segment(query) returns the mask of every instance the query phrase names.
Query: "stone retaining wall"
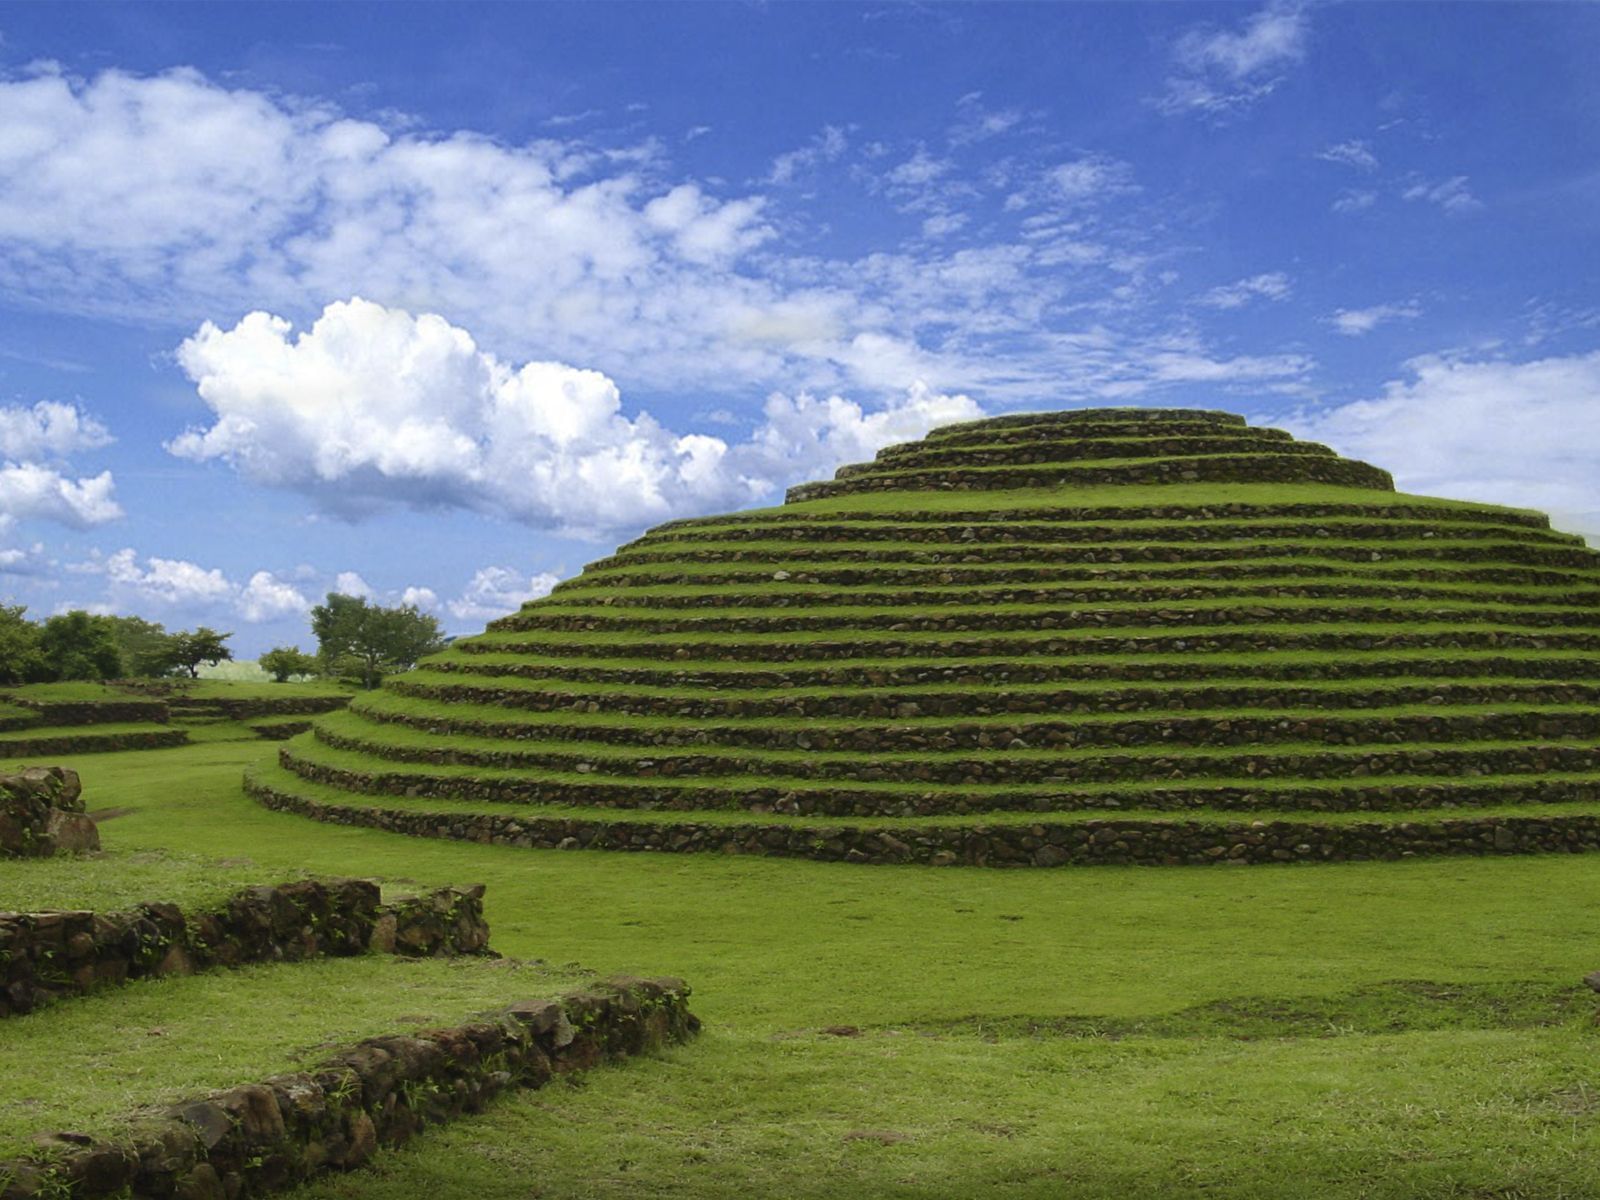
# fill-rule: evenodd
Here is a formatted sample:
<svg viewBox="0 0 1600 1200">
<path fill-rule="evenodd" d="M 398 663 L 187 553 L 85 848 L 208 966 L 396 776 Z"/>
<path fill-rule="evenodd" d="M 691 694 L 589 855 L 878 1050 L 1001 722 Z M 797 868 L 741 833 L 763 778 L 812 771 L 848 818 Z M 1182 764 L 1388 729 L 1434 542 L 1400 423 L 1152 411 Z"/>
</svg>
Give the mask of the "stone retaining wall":
<svg viewBox="0 0 1600 1200">
<path fill-rule="evenodd" d="M 917 791 L 923 780 L 907 776 L 892 781 L 906 785 L 892 790 L 812 778 L 761 787 L 685 771 L 685 782 L 663 783 L 640 771 L 636 780 L 591 779 L 580 782 L 507 776 L 441 775 L 395 769 L 351 770 L 286 750 L 279 754 L 282 767 L 311 782 L 362 795 L 452 800 L 500 805 L 814 813 L 837 816 L 912 816 L 997 811 L 1066 811 L 1122 807 L 1191 809 L 1201 807 L 1271 810 L 1294 808 L 1335 811 L 1595 801 L 1596 781 L 1540 778 L 1549 771 L 1593 772 L 1600 761 L 1600 749 L 1536 747 L 1510 752 L 1494 763 L 1497 773 L 1521 773 L 1519 782 L 1477 783 L 1470 774 L 1488 772 L 1485 764 L 1465 752 L 1353 753 L 1343 757 L 1298 755 L 1254 773 L 1279 781 L 1252 788 L 1206 780 L 1248 777 L 1255 758 L 1228 759 L 1207 770 L 1167 771 L 1173 759 L 1136 760 L 1111 755 L 1095 769 L 1074 768 L 1072 779 L 1032 781 L 1007 777 L 973 781 L 989 790 L 977 792 L 952 784 L 938 790 Z M 1468 777 L 1445 784 L 1396 785 L 1384 782 L 1339 786 L 1341 778 L 1403 774 L 1409 771 L 1420 774 L 1460 773 Z M 1134 795 L 1077 790 L 1095 783 L 1135 783 L 1154 778 L 1196 780 L 1188 787 L 1152 787 Z M 1320 786 L 1299 782 L 1301 770 L 1321 773 Z"/>
<path fill-rule="evenodd" d="M 246 790 L 266 807 L 332 823 L 424 836 L 530 848 L 739 853 L 861 863 L 995 866 L 1264 864 L 1389 859 L 1421 855 L 1476 855 L 1600 850 L 1600 816 L 1459 818 L 1430 822 L 1379 822 L 1131 820 L 1098 819 L 1069 823 L 900 827 L 890 831 L 865 827 L 625 821 L 500 814 L 437 813 L 324 803 L 247 778 Z"/>
<path fill-rule="evenodd" d="M 172 710 L 183 715 L 198 714 L 224 716 L 232 720 L 245 720 L 269 716 L 314 715 L 335 711 L 344 707 L 350 702 L 350 695 L 311 696 L 288 696 L 281 698 L 257 698 L 243 699 L 219 697 L 190 698 L 179 695 L 168 701 Z"/>
<path fill-rule="evenodd" d="M 1434 538 L 1425 545 L 1411 544 L 1377 549 L 1367 545 L 1319 541 L 1316 545 L 1255 543 L 1199 544 L 1128 544 L 1063 547 L 992 543 L 926 549 L 872 546 L 846 547 L 825 544 L 784 546 L 781 550 L 695 546 L 692 559 L 696 564 L 754 562 L 789 568 L 808 562 L 920 563 L 943 565 L 983 565 L 1020 564 L 1028 567 L 1184 563 L 1225 564 L 1242 560 L 1253 563 L 1282 558 L 1293 563 L 1310 558 L 1366 564 L 1395 560 L 1439 561 L 1451 564 L 1485 562 L 1501 568 L 1508 564 L 1593 571 L 1600 565 L 1600 553 L 1580 546 L 1498 542 L 1480 545 L 1469 542 L 1449 543 Z M 656 549 L 651 543 L 590 562 L 586 569 L 594 572 L 659 564 L 682 570 L 686 556 L 682 547 Z"/>
<path fill-rule="evenodd" d="M 380 903 L 379 885 L 365 880 L 336 879 L 302 881 L 243 889 L 218 910 L 187 915 L 174 904 L 146 903 L 126 911 L 103 913 L 82 910 L 0 914 L 0 1018 L 31 1011 L 44 1003 L 147 976 L 190 973 L 210 967 L 360 954 L 372 949 L 416 956 L 487 953 L 489 929 L 482 912 L 483 887 L 449 888 L 386 906 Z"/>
<path fill-rule="evenodd" d="M 903 443 L 880 450 L 873 461 L 840 466 L 834 479 L 845 479 L 875 472 L 922 467 L 973 467 L 1178 457 L 1259 452 L 1275 456 L 1336 457 L 1332 448 L 1316 443 L 1213 434 L 1194 434 L 1150 437 L 1080 437 L 1034 438 L 998 445 L 987 443 L 920 442 Z"/>
<path fill-rule="evenodd" d="M 1152 595 L 1208 586 L 1214 592 L 1247 592 L 1258 587 L 1291 588 L 1303 580 L 1306 587 L 1399 587 L 1414 583 L 1448 587 L 1464 584 L 1581 589 L 1567 594 L 1587 601 L 1600 582 L 1594 575 L 1526 568 L 1354 568 L 1303 562 L 1214 564 L 1153 569 L 1140 567 L 1003 565 L 991 567 L 934 563 L 868 567 L 771 563 L 711 571 L 694 564 L 680 564 L 674 569 L 588 571 L 563 583 L 550 595 L 563 599 L 565 593 L 683 585 L 764 586 L 771 583 L 879 588 L 901 588 L 1026 586 L 1082 589 L 1086 596 L 1143 590 Z"/>
<path fill-rule="evenodd" d="M 1013 613 L 980 606 L 955 610 L 941 606 L 925 612 L 895 610 L 842 615 L 807 613 L 773 615 L 769 612 L 707 616 L 661 616 L 647 603 L 639 613 L 595 613 L 588 609 L 539 608 L 500 620 L 497 631 L 583 633 L 634 632 L 654 634 L 826 632 L 832 630 L 868 630 L 895 633 L 938 632 L 1000 632 L 1051 629 L 1179 628 L 1272 625 L 1352 625 L 1491 624 L 1533 629 L 1600 629 L 1600 608 L 1543 609 L 1517 607 L 1392 607 L 1380 602 L 1331 606 L 1211 605 L 1193 608 L 1038 607 Z"/>
<path fill-rule="evenodd" d="M 1536 683 L 1456 684 L 1437 680 L 1424 684 L 1386 684 L 1367 679 L 1363 688 L 1302 688 L 1286 685 L 1159 687 L 993 691 L 843 690 L 814 695 L 778 694 L 756 697 L 711 691 L 682 696 L 632 695 L 626 693 L 496 688 L 490 681 L 475 689 L 413 684 L 403 693 L 455 704 L 486 704 L 525 712 L 591 713 L 630 717 L 670 717 L 698 721 L 726 718 L 826 718 L 876 720 L 934 717 L 975 718 L 1015 714 L 1060 715 L 1238 709 L 1370 709 L 1418 705 L 1468 706 L 1499 705 L 1600 705 L 1600 684 L 1541 681 Z M 541 727 L 527 720 L 445 712 L 414 712 L 363 705 L 358 711 L 365 720 L 404 725 L 422 730 L 494 737 L 527 737 Z M 689 741 L 701 735 L 693 727 L 680 730 L 650 730 L 648 736 Z M 1600 662 L 1590 663 L 1586 673 L 1600 680 Z"/>
<path fill-rule="evenodd" d="M 309 720 L 294 720 L 269 723 L 254 724 L 250 727 L 257 737 L 266 740 L 285 740 L 311 729 L 313 723 Z"/>
<path fill-rule="evenodd" d="M 796 780 L 902 781 L 949 785 L 1036 782 L 1104 782 L 1244 775 L 1256 778 L 1301 778 L 1353 770 L 1363 776 L 1448 773 L 1521 774 L 1551 771 L 1586 772 L 1600 769 L 1600 746 L 1593 738 L 1596 713 L 1566 716 L 1495 714 L 1482 720 L 1481 735 L 1492 736 L 1491 720 L 1524 731 L 1520 745 L 1453 740 L 1447 729 L 1474 721 L 1419 718 L 1408 727 L 1396 718 L 1395 741 L 1427 745 L 1389 745 L 1382 719 L 1367 736 L 1330 737 L 1328 750 L 1303 748 L 1321 739 L 1294 737 L 1294 727 L 1314 722 L 1285 722 L 1274 738 L 1226 740 L 1235 729 L 1272 728 L 1273 722 L 1226 718 L 1163 718 L 1141 724 L 1109 723 L 1106 729 L 1062 723 L 1027 740 L 970 737 L 946 747 L 933 734 L 925 738 L 927 757 L 885 760 L 876 755 L 907 750 L 909 737 L 867 730 L 853 736 L 820 730 L 770 731 L 788 744 L 763 747 L 735 744 L 615 751 L 575 738 L 550 748 L 494 748 L 386 743 L 321 727 L 315 737 L 321 744 L 389 762 L 663 778 L 773 775 Z M 1145 746 L 1181 750 L 1175 753 L 1126 753 Z M 1546 727 L 1575 741 L 1547 741 Z M 1287 740 L 1286 747 L 1256 752 L 1270 741 Z M 1162 738 L 1161 728 L 1186 731 L 1191 741 L 1178 733 Z M 1330 727 L 1357 728 L 1357 722 L 1329 722 Z M 778 757 L 784 750 L 809 752 Z"/>
<path fill-rule="evenodd" d="M 1253 631 L 1197 633 L 1178 630 L 1168 634 L 1085 634 L 1068 639 L 1052 636 L 952 637 L 907 641 L 886 637 L 839 640 L 815 639 L 772 641 L 693 642 L 669 638 L 623 643 L 539 640 L 532 636 L 517 642 L 467 643 L 463 648 L 474 654 L 514 653 L 579 659 L 603 655 L 624 655 L 629 658 L 715 662 L 781 663 L 862 657 L 887 658 L 1172 655 L 1305 651 L 1370 653 L 1388 650 L 1600 650 L 1600 633 L 1460 629 L 1423 633 L 1382 633 L 1334 628 L 1326 630 Z M 447 661 L 427 663 L 432 670 L 462 669 Z M 1061 628 L 1063 623 L 1044 618 L 1038 628 Z"/>
<path fill-rule="evenodd" d="M 1409 601 L 1507 605 L 1600 606 L 1600 585 L 1579 591 L 1500 592 L 1442 587 L 1419 587 L 1388 583 L 1297 583 L 1256 585 L 1182 584 L 1163 587 L 1135 586 L 1105 587 L 1064 584 L 1052 586 L 965 586 L 960 588 L 881 583 L 873 589 L 842 592 L 831 586 L 811 587 L 794 573 L 779 571 L 745 581 L 742 590 L 692 592 L 673 595 L 639 594 L 635 589 L 660 585 L 664 581 L 633 577 L 626 583 L 594 583 L 544 599 L 537 612 L 560 611 L 568 606 L 585 610 L 643 607 L 665 614 L 682 610 L 821 607 L 916 608 L 935 615 L 941 608 L 978 605 L 1089 606 L 1115 603 L 1172 604 L 1191 602 L 1349 599 L 1390 602 Z M 710 587 L 737 587 L 741 581 L 702 577 L 695 582 Z"/>
<path fill-rule="evenodd" d="M 1020 413 L 943 425 L 930 432 L 928 438 L 935 440 L 962 435 L 972 431 L 1011 430 L 1035 427 L 1077 429 L 1085 425 L 1105 423 L 1134 430 L 1164 423 L 1199 424 L 1210 426 L 1246 426 L 1245 418 L 1230 411 L 1183 408 L 1110 407 L 1078 410 L 1050 410 Z"/>
<path fill-rule="evenodd" d="M 36 700 L 22 693 L 13 697 L 15 703 L 31 708 L 40 713 L 40 723 L 51 726 L 67 726 L 124 723 L 168 723 L 171 714 L 168 706 L 164 701 L 143 699 L 76 701 Z"/>
<path fill-rule="evenodd" d="M 918 442 L 900 443 L 885 449 L 904 447 L 955 447 L 969 445 L 1026 445 L 1047 441 L 1068 441 L 1076 439 L 1169 440 L 1176 438 L 1231 438 L 1271 444 L 1293 444 L 1294 436 L 1286 430 L 1207 421 L 1161 421 L 1157 428 L 1130 427 L 1125 421 L 1084 421 L 1068 427 L 1037 422 L 1004 429 L 973 428 L 964 430 L 935 429 Z"/>
<path fill-rule="evenodd" d="M 746 524 L 651 533 L 621 549 L 669 544 L 691 547 L 698 542 L 901 542 L 979 547 L 995 544 L 1173 544 L 1249 540 L 1262 543 L 1297 542 L 1302 552 L 1321 541 L 1377 543 L 1429 540 L 1468 541 L 1516 540 L 1531 545 L 1584 546 L 1579 535 L 1475 522 L 1454 526 L 1441 521 L 1405 522 L 1397 520 L 1338 524 L 1269 524 L 1192 521 L 1163 527 L 1045 522 L 903 524 L 895 520 L 844 522 L 820 515 L 808 521 L 773 525 Z"/>
<path fill-rule="evenodd" d="M 1282 742 L 1319 742 L 1330 746 L 1393 743 L 1499 741 L 1581 738 L 1600 742 L 1600 708 L 1583 711 L 1499 711 L 1453 714 L 1406 713 L 1353 717 L 1292 712 L 1259 714 L 1228 711 L 1226 703 L 1199 716 L 1121 716 L 1111 704 L 1086 702 L 1076 707 L 1088 720 L 1060 720 L 1070 709 L 1053 708 L 1034 721 L 975 720 L 970 710 L 944 722 L 909 700 L 898 700 L 886 724 L 773 726 L 752 724 L 604 725 L 586 721 L 545 722 L 492 720 L 439 714 L 361 712 L 362 719 L 432 732 L 522 742 L 572 742 L 600 746 L 832 751 L 864 753 L 1025 750 L 1151 746 L 1251 747 Z M 321 727 L 316 737 L 336 747 L 350 736 Z M 1179 707 L 1163 697 L 1153 697 L 1159 712 Z M 1560 703 L 1541 694 L 1526 702 L 1541 705 Z M 1438 695 L 1423 687 L 1419 703 Z"/>
<path fill-rule="evenodd" d="M 1343 459 L 1261 453 L 1247 455 L 1196 457 L 1144 460 L 1116 466 L 1036 466 L 1016 468 L 922 470 L 802 484 L 787 490 L 786 503 L 879 491 L 947 490 L 987 490 L 1122 485 L 1153 485 L 1199 482 L 1245 482 L 1319 483 L 1393 492 L 1394 486 L 1390 473 L 1367 464 Z"/>
<path fill-rule="evenodd" d="M 52 734 L 0 741 L 0 758 L 32 758 L 106 752 L 171 748 L 188 744 L 188 732 L 182 729 L 110 732 L 97 730 L 92 726 L 85 726 L 81 732 L 56 735 Z"/>
<path fill-rule="evenodd" d="M 29 1159 L 0 1164 L 0 1200 L 37 1200 L 68 1195 L 82 1200 L 132 1196 L 178 1200 L 244 1200 L 294 1185 L 325 1171 L 350 1169 L 368 1161 L 379 1147 L 401 1145 L 411 1137 L 458 1115 L 481 1111 L 493 1097 L 514 1087 L 539 1088 L 552 1079 L 688 1040 L 700 1026 L 686 1005 L 690 990 L 681 980 L 619 977 L 552 1001 L 524 1001 L 494 1015 L 453 1028 L 367 1039 L 336 1052 L 312 1071 L 283 1075 L 194 1098 L 138 1119 L 125 1136 L 104 1139 L 70 1131 L 40 1137 Z"/>
<path fill-rule="evenodd" d="M 813 521 L 892 520 L 898 523 L 930 522 L 945 525 L 1005 525 L 1017 522 L 1112 522 L 1157 520 L 1179 522 L 1356 519 L 1427 521 L 1454 525 L 1484 523 L 1538 530 L 1551 528 L 1546 514 L 1508 509 L 1478 509 L 1412 504 L 1397 500 L 1382 504 L 1322 503 L 1198 503 L 1190 505 L 1152 505 L 1019 507 L 1007 509 L 928 509 L 895 511 L 830 509 L 824 512 L 778 510 L 745 512 L 678 519 L 653 527 L 645 537 L 705 527 L 808 524 Z"/>
<path fill-rule="evenodd" d="M 1067 682 L 1181 682 L 1246 678 L 1258 681 L 1412 679 L 1420 669 L 1415 659 L 1382 659 L 1368 654 L 1315 661 L 1297 660 L 1219 664 L 1196 658 L 1184 660 L 1185 647 L 1176 647 L 1169 659 L 1100 661 L 1025 646 L 1032 660 L 1002 651 L 985 661 L 961 661 L 958 655 L 922 655 L 956 661 L 898 664 L 798 663 L 725 669 L 599 666 L 580 662 L 431 661 L 427 670 L 461 677 L 460 683 L 431 683 L 397 676 L 385 681 L 386 690 L 417 698 L 538 710 L 554 696 L 563 707 L 569 699 L 556 692 L 498 686 L 495 679 L 512 678 L 704 689 L 893 688 L 939 685 L 977 688 L 992 692 L 1017 684 L 1057 684 Z M 1522 679 L 1600 679 L 1600 662 L 1592 658 L 1482 658 L 1432 659 L 1425 666 L 1433 677 L 1475 677 L 1481 675 Z"/>
</svg>

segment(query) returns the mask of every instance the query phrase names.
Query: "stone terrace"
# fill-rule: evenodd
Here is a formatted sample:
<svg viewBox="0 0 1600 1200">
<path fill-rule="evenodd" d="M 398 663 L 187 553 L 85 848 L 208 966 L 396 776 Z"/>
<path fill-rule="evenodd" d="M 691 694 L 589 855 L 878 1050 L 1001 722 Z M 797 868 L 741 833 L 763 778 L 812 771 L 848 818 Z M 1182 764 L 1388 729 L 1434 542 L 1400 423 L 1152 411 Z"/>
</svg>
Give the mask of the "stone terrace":
<svg viewBox="0 0 1600 1200">
<path fill-rule="evenodd" d="M 785 507 L 667 524 L 595 563 L 554 592 L 337 713 L 321 717 L 250 785 L 265 802 L 326 819 L 514 844 L 783 853 L 830 858 L 1024 863 L 1266 860 L 1600 848 L 1600 557 L 1535 513 L 1394 494 L 1388 473 L 1220 412 L 1114 409 L 1014 416 L 948 427 L 792 491 Z M 1241 854 L 1240 816 L 1272 820 L 1271 855 Z M 1128 837 L 1096 837 L 1086 824 L 1108 816 L 1161 853 L 1130 853 Z M 1330 834 L 1345 814 L 1367 814 L 1360 833 Z M 1450 836 L 1418 834 L 1417 824 L 1448 818 Z M 1508 821 L 1538 818 L 1538 836 L 1509 832 Z"/>
</svg>

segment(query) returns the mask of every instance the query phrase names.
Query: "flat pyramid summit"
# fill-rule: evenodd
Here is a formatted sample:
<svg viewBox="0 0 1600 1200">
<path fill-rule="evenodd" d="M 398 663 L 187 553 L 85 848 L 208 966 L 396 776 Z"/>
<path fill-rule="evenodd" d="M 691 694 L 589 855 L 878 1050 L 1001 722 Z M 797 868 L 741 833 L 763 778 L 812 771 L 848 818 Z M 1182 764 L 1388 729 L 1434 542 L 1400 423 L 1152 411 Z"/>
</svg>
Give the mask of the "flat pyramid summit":
<svg viewBox="0 0 1600 1200">
<path fill-rule="evenodd" d="M 920 441 L 887 447 L 874 462 L 841 467 L 833 481 L 805 484 L 789 490 L 789 502 L 883 491 L 926 490 L 997 490 L 1023 488 L 1194 483 L 1317 483 L 1393 491 L 1393 478 L 1384 470 L 1339 457 L 1328 446 L 1297 441 L 1286 431 L 1248 426 L 1243 417 L 1220 411 L 1122 408 L 1024 414 L 944 426 Z"/>
<path fill-rule="evenodd" d="M 945 427 L 794 490 L 781 507 L 668 523 L 597 561 L 553 592 L 318 722 L 247 783 L 263 803 L 325 820 L 529 847 L 741 852 L 863 861 L 996 864 L 1275 862 L 1600 848 L 1600 557 L 1537 513 L 1395 493 L 1388 473 L 1227 413 L 1180 409 L 1107 409 L 1018 415 Z"/>
</svg>

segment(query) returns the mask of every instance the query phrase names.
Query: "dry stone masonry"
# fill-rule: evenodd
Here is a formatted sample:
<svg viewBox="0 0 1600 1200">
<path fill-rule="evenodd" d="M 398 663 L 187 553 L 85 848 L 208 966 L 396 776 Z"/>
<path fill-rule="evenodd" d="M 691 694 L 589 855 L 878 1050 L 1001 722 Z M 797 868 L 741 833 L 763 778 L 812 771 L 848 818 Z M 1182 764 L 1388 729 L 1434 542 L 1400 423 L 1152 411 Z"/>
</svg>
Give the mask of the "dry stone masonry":
<svg viewBox="0 0 1600 1200">
<path fill-rule="evenodd" d="M 144 977 L 191 973 L 213 967 L 362 954 L 370 950 L 419 957 L 488 953 L 489 928 L 483 914 L 483 886 L 448 888 L 384 905 L 376 882 L 351 879 L 325 879 L 245 888 L 216 910 L 186 914 L 171 903 L 144 903 L 130 910 L 106 913 L 81 910 L 0 914 L 0 1018 L 30 1012 L 47 1002 Z"/>
<path fill-rule="evenodd" d="M 854 861 L 1023 865 L 1296 862 L 1409 855 L 1592 850 L 1600 814 L 1600 556 L 1537 513 L 1396 494 L 1387 472 L 1226 413 L 1178 409 L 1101 409 L 1028 414 L 949 426 L 791 492 L 784 507 L 667 523 L 588 567 L 582 575 L 295 736 L 248 784 L 262 803 L 317 819 L 515 846 L 758 853 Z"/>
<path fill-rule="evenodd" d="M 48 857 L 55 854 L 94 851 L 100 847 L 97 827 L 85 812 L 79 775 L 70 769 L 61 767 L 35 768 L 0 775 L 0 857 Z"/>
<path fill-rule="evenodd" d="M 292 1186 L 321 1173 L 360 1166 L 381 1147 L 400 1145 L 422 1131 L 459 1115 L 481 1111 L 493 1097 L 514 1087 L 539 1088 L 554 1078 L 685 1041 L 700 1028 L 687 1006 L 690 989 L 680 980 L 619 977 L 555 1000 L 530 1000 L 462 1026 L 365 1040 L 335 1052 L 312 1071 L 282 1075 L 201 1096 L 136 1118 L 124 1135 L 109 1138 L 66 1130 L 40 1136 L 33 1156 L 0 1164 L 0 1200 L 35 1200 L 69 1195 L 84 1200 L 132 1196 L 163 1200 L 245 1200 Z"/>
</svg>

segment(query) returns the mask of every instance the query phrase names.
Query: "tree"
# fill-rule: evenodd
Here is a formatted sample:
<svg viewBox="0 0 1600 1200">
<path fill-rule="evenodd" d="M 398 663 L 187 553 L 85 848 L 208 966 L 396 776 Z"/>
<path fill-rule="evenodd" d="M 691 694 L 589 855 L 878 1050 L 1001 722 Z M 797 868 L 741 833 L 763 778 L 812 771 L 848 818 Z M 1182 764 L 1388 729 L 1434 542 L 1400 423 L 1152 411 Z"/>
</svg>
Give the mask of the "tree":
<svg viewBox="0 0 1600 1200">
<path fill-rule="evenodd" d="M 33 681 L 42 677 L 44 664 L 39 645 L 40 631 L 37 625 L 26 618 L 26 607 L 21 605 L 0 607 L 0 684 L 19 684 Z"/>
<path fill-rule="evenodd" d="M 113 616 L 108 618 L 114 626 L 116 641 L 123 660 L 123 669 L 128 675 L 138 677 L 159 677 L 170 673 L 176 664 L 173 658 L 173 638 L 161 624 L 145 620 L 136 616 Z"/>
<path fill-rule="evenodd" d="M 118 677 L 123 673 L 123 663 L 116 636 L 116 625 L 111 618 L 78 609 L 47 618 L 39 634 L 39 649 L 43 661 L 45 677 L 52 680 L 101 680 Z"/>
<path fill-rule="evenodd" d="M 233 660 L 232 652 L 224 643 L 233 634 L 217 632 L 203 625 L 192 631 L 181 631 L 170 636 L 169 660 L 173 666 L 187 672 L 191 678 L 198 678 L 198 669 L 201 664 L 214 665 L 224 660 Z"/>
<path fill-rule="evenodd" d="M 375 688 L 385 674 L 408 669 L 422 657 L 444 648 L 444 638 L 438 621 L 411 605 L 388 608 L 368 603 L 364 598 L 329 592 L 325 603 L 311 608 L 311 627 L 319 643 L 318 656 L 330 673 L 355 676 L 368 689 Z"/>
<path fill-rule="evenodd" d="M 271 674 L 276 682 L 287 682 L 292 676 L 317 674 L 320 665 L 318 659 L 301 651 L 298 647 L 284 646 L 274 648 L 260 655 L 257 661 L 259 666 Z"/>
</svg>

